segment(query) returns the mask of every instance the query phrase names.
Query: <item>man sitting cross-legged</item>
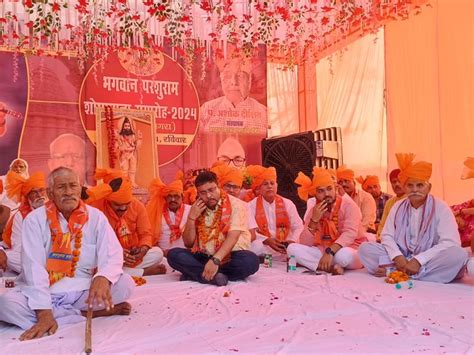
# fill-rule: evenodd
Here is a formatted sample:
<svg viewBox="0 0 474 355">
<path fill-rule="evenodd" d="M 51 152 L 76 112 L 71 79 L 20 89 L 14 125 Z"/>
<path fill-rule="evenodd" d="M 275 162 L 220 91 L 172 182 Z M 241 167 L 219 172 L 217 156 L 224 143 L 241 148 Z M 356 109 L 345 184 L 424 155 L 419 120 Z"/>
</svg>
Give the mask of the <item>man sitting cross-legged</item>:
<svg viewBox="0 0 474 355">
<path fill-rule="evenodd" d="M 249 210 L 254 216 L 258 226 L 257 235 L 257 239 L 252 242 L 252 251 L 258 255 L 271 254 L 279 259 L 283 258 L 286 259 L 286 248 L 289 243 L 298 242 L 300 235 L 304 228 L 301 219 L 298 214 L 296 207 L 292 201 L 277 194 L 277 175 L 274 167 L 264 168 L 266 167 L 255 165 L 247 166 L 247 173 L 252 177 L 252 187 L 259 189 L 259 196 L 249 203 Z"/>
<path fill-rule="evenodd" d="M 90 197 L 89 201 L 94 200 L 90 204 L 103 212 L 114 230 L 119 241 L 123 248 L 124 260 L 124 271 L 129 274 L 137 277 L 161 274 L 166 273 L 166 268 L 161 262 L 163 258 L 163 253 L 161 249 L 157 247 L 152 247 L 153 241 L 150 224 L 145 206 L 132 195 L 132 184 L 130 180 L 121 173 L 123 172 L 106 169 L 97 169 L 96 175 L 96 179 L 102 179 L 104 183 L 96 187 L 86 190 Z M 110 184 L 117 179 L 121 179 L 120 185 L 116 191 L 113 190 Z"/>
<path fill-rule="evenodd" d="M 0 320 L 27 329 L 20 337 L 20 341 L 41 337 L 46 334 L 52 334 L 56 332 L 58 325 L 83 321 L 88 308 L 94 308 L 94 316 L 105 316 L 119 314 L 130 314 L 131 305 L 125 302 L 130 296 L 135 286 L 130 276 L 123 274 L 122 267 L 123 259 L 121 247 L 105 216 L 98 210 L 83 203 L 80 199 L 81 188 L 77 174 L 69 168 L 59 167 L 51 172 L 48 178 L 48 196 L 50 201 L 30 213 L 23 222 L 22 266 L 26 284 L 21 287 L 10 291 L 0 297 Z"/>
<path fill-rule="evenodd" d="M 7 248 L 5 251 L 7 259 L 8 268 L 17 273 L 21 273 L 22 228 L 23 222 L 26 217 L 31 211 L 44 205 L 47 199 L 46 192 L 46 184 L 43 172 L 36 172 L 26 179 L 20 175 L 10 171 L 8 177 L 8 183 L 7 193 L 8 197 L 14 201 L 18 201 L 21 203 L 19 208 L 9 220 L 3 233 L 3 245 Z M 0 254 L 3 252 L 0 249 Z"/>
<path fill-rule="evenodd" d="M 328 172 L 321 168 L 314 168 L 312 180 L 300 172 L 295 182 L 299 185 L 298 194 L 304 201 L 311 195 L 315 196 L 314 202 L 309 206 L 305 218 L 305 225 L 307 232 L 314 236 L 314 247 L 293 243 L 289 245 L 287 251 L 288 255 L 294 255 L 298 263 L 314 271 L 319 270 L 343 275 L 344 269 L 358 269 L 362 267 L 357 254 L 357 249 L 360 244 L 367 240 L 364 235 L 364 231 L 361 225 L 361 214 L 359 208 L 349 196 L 339 196 L 336 191 L 336 185 Z"/>
<path fill-rule="evenodd" d="M 169 250 L 167 258 L 170 266 L 183 274 L 181 280 L 193 280 L 202 283 L 209 283 L 219 286 L 227 285 L 228 280 L 232 281 L 244 279 L 258 271 L 259 266 L 258 257 L 253 253 L 242 246 L 239 237 L 244 233 L 248 234 L 247 223 L 247 210 L 243 202 L 219 189 L 216 174 L 205 170 L 196 177 L 195 184 L 198 194 L 198 198 L 191 208 L 183 235 L 184 245 L 193 249 L 175 248 Z"/>
<path fill-rule="evenodd" d="M 381 243 L 365 243 L 360 246 L 359 253 L 361 261 L 369 273 L 379 276 L 385 276 L 386 271 L 383 266 L 392 261 L 397 269 L 406 273 L 415 279 L 444 283 L 448 283 L 461 276 L 467 260 L 467 252 L 460 247 L 460 240 L 455 219 L 448 205 L 430 194 L 431 186 L 429 182 L 432 170 L 432 164 L 423 161 L 413 162 L 414 154 L 397 154 L 397 159 L 401 170 L 399 178 L 405 188 L 407 198 L 397 202 L 391 209 L 382 232 Z"/>
<path fill-rule="evenodd" d="M 165 257 L 169 249 L 177 247 L 184 247 L 182 236 L 191 206 L 183 203 L 183 184 L 181 180 L 175 180 L 167 186 L 158 178 L 153 180 L 150 186 L 150 198 L 146 207 L 154 237 L 154 244 L 159 246 L 163 250 Z"/>
</svg>

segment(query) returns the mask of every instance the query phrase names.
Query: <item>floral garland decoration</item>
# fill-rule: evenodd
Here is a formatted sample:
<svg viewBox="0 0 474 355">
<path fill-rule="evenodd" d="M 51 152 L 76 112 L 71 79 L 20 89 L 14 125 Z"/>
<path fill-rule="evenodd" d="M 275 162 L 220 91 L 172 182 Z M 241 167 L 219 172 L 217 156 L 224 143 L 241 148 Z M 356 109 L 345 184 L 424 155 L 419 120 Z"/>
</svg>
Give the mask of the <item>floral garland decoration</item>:
<svg viewBox="0 0 474 355">
<path fill-rule="evenodd" d="M 109 168 L 115 168 L 117 164 L 117 141 L 113 117 L 113 111 L 111 106 L 105 106 L 105 117 L 107 133 L 107 144 L 108 148 Z"/>
</svg>

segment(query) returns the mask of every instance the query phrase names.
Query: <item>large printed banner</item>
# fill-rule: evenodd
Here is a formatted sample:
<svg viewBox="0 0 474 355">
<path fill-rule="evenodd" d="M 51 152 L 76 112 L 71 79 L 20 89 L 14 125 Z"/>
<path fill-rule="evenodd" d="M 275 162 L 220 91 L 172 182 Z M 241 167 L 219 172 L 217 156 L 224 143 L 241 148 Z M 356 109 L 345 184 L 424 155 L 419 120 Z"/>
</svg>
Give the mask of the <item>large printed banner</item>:
<svg viewBox="0 0 474 355">
<path fill-rule="evenodd" d="M 120 168 L 134 179 L 137 187 L 145 188 L 151 179 L 159 174 L 165 182 L 172 180 L 178 170 L 207 168 L 217 160 L 240 167 L 261 162 L 260 143 L 267 131 L 266 98 L 266 55 L 263 46 L 252 60 L 235 57 L 228 59 L 217 58 L 212 62 L 203 62 L 198 58 L 187 71 L 180 63 L 164 53 L 150 54 L 125 51 L 109 55 L 106 60 L 85 67 L 74 58 L 27 56 L 0 51 L 0 150 L 0 175 L 5 174 L 12 160 L 18 156 L 28 161 L 30 173 L 40 170 L 47 173 L 59 166 L 67 166 L 77 170 L 84 185 L 95 185 L 94 174 L 96 166 L 105 167 L 116 158 L 115 168 Z M 107 127 L 105 110 L 112 108 L 112 126 Z"/>
</svg>

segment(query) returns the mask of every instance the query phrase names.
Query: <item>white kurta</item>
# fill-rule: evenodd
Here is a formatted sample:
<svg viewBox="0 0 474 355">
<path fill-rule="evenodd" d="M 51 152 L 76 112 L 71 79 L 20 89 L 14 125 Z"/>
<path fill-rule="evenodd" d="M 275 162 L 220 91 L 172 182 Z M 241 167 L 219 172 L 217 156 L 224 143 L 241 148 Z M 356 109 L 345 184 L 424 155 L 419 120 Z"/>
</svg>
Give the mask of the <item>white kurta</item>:
<svg viewBox="0 0 474 355">
<path fill-rule="evenodd" d="M 161 223 L 161 233 L 160 238 L 158 242 L 158 246 L 163 250 L 167 250 L 173 248 L 179 247 L 180 248 L 185 248 L 184 243 L 182 237 L 173 242 L 170 241 L 171 231 L 163 215 Z M 186 221 L 187 221 L 191 206 L 184 204 L 184 210 L 182 219 L 180 223 L 180 229 L 182 233 L 185 227 Z M 173 225 L 176 220 L 176 215 L 173 211 L 169 211 L 170 219 Z"/>
<path fill-rule="evenodd" d="M 445 250 L 453 246 L 460 246 L 460 239 L 457 225 L 453 213 L 448 205 L 440 199 L 434 198 L 435 208 L 435 214 L 432 223 L 435 223 L 436 227 L 435 229 L 434 244 L 431 248 L 414 256 L 422 266 Z M 402 254 L 394 239 L 395 233 L 395 215 L 400 205 L 405 200 L 401 200 L 394 204 L 388 216 L 381 235 L 382 243 L 386 250 L 391 260 Z M 411 210 L 410 229 L 410 237 L 414 240 L 418 239 L 418 232 L 420 228 L 423 207 L 416 209 L 410 206 Z"/>
<path fill-rule="evenodd" d="M 26 283 L 21 290 L 28 300 L 29 309 L 52 309 L 51 294 L 85 290 L 89 289 L 92 278 L 99 276 L 105 277 L 113 284 L 117 282 L 122 273 L 123 253 L 121 246 L 105 215 L 97 209 L 87 205 L 86 207 L 89 215 L 87 222 L 82 229 L 83 234 L 80 258 L 73 278 L 66 277 L 57 282 L 50 287 L 48 274 L 46 268 L 46 261 L 51 248 L 51 234 L 46 215 L 45 207 L 41 207 L 31 212 L 25 219 L 23 223 L 22 244 L 22 266 Z M 63 233 L 69 231 L 66 219 L 59 213 L 59 220 Z M 95 267 L 98 271 L 93 274 Z M 72 247 L 75 240 L 71 240 Z"/>
<path fill-rule="evenodd" d="M 7 256 L 7 260 L 8 268 L 17 273 L 21 273 L 22 269 L 21 266 L 22 234 L 23 218 L 21 213 L 17 212 L 13 217 L 12 231 L 11 240 L 11 248 L 5 250 Z"/>
<path fill-rule="evenodd" d="M 11 209 L 10 210 L 10 216 L 17 211 L 20 205 L 20 203 L 18 203 L 8 198 L 6 190 L 6 175 L 2 175 L 4 176 L 0 176 L 0 180 L 1 179 L 3 183 L 4 189 L 2 193 L 0 193 L 0 205 L 2 205 L 6 206 Z"/>
</svg>

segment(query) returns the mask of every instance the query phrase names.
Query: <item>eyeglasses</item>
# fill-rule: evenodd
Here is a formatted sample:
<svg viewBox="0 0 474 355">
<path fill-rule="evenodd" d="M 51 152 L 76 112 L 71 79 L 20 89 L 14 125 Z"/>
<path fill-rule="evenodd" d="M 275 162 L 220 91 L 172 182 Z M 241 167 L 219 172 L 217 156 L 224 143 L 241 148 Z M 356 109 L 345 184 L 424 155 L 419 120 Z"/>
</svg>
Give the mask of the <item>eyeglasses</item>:
<svg viewBox="0 0 474 355">
<path fill-rule="evenodd" d="M 230 165 L 231 161 L 236 167 L 241 167 L 245 163 L 246 159 L 240 156 L 237 156 L 232 159 L 227 156 L 223 155 L 224 156 L 220 156 L 217 158 L 219 162 L 222 162 L 228 164 L 226 165 Z"/>
<path fill-rule="evenodd" d="M 65 154 L 54 154 L 52 157 L 52 159 L 60 161 L 66 161 L 70 160 L 77 161 L 85 159 L 83 158 L 85 157 L 81 154 L 71 153 L 67 153 Z"/>
</svg>

